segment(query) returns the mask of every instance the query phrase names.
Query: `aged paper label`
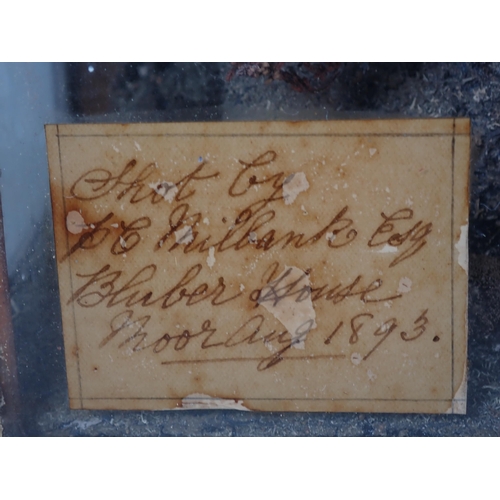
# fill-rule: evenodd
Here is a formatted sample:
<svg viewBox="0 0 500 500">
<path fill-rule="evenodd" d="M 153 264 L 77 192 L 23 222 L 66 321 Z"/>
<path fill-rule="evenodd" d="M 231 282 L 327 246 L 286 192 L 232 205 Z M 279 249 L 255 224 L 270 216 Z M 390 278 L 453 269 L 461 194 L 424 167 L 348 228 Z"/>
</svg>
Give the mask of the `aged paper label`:
<svg viewBox="0 0 500 500">
<path fill-rule="evenodd" d="M 91 125 L 50 125 L 46 127 L 55 236 L 70 402 L 72 408 L 101 409 L 151 409 L 230 408 L 242 410 L 409 412 L 465 413 L 466 391 L 468 170 L 469 158 L 469 121 L 465 119 L 372 121 Z"/>
</svg>

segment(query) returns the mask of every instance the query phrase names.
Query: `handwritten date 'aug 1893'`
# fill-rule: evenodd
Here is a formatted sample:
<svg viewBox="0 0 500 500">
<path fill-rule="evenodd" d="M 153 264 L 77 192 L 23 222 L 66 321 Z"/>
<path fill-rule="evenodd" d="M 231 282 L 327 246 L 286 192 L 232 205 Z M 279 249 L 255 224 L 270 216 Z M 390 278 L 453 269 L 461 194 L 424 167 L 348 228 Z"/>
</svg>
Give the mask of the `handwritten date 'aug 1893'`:
<svg viewBox="0 0 500 500">
<path fill-rule="evenodd" d="M 284 361 L 311 359 L 343 359 L 345 355 L 324 351 L 321 355 L 299 356 L 288 356 L 292 347 L 301 342 L 310 331 L 311 322 L 306 322 L 291 336 L 288 331 L 265 330 L 265 317 L 261 314 L 256 314 L 228 335 L 219 335 L 216 326 L 208 319 L 203 320 L 198 330 L 193 332 L 183 328 L 181 333 L 164 332 L 157 336 L 151 336 L 147 330 L 147 325 L 151 318 L 150 314 L 134 319 L 134 310 L 128 309 L 117 314 L 111 321 L 109 334 L 101 340 L 99 347 L 103 348 L 119 336 L 117 348 L 131 347 L 132 352 L 150 351 L 156 355 L 169 350 L 176 352 L 185 350 L 189 346 L 197 342 L 193 349 L 226 351 L 243 344 L 250 346 L 259 343 L 269 346 L 274 341 L 278 346 L 271 355 L 260 357 L 212 357 L 201 360 L 180 358 L 161 361 L 163 365 L 203 362 L 238 361 L 259 361 L 257 368 L 260 371 L 268 369 Z M 350 360 L 356 364 L 369 358 L 396 329 L 400 328 L 400 321 L 395 316 L 385 320 L 379 326 L 373 321 L 375 317 L 372 313 L 362 313 L 352 317 L 347 327 L 342 320 L 323 341 L 324 345 L 329 346 L 335 336 L 339 337 L 347 331 L 347 340 L 350 345 L 357 344 L 360 335 L 371 334 L 372 344 L 364 355 L 353 353 Z M 407 342 L 418 339 L 426 330 L 428 310 L 424 310 L 413 323 L 410 334 L 403 330 L 399 332 L 400 339 Z M 436 335 L 433 342 L 440 340 Z"/>
</svg>

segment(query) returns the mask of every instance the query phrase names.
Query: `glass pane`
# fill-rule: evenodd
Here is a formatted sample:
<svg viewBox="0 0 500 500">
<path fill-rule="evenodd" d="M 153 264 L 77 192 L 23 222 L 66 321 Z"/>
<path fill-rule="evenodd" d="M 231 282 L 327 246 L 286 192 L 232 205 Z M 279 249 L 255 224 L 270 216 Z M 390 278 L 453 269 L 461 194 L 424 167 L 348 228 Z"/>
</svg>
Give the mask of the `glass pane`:
<svg viewBox="0 0 500 500">
<path fill-rule="evenodd" d="M 76 435 L 498 435 L 500 426 L 500 325 L 498 309 L 500 299 L 500 64 L 353 64 L 261 63 L 230 64 L 208 63 L 112 63 L 46 64 L 0 64 L 0 181 L 9 293 L 0 304 L 1 322 L 0 382 L 5 403 L 0 410 L 4 435 L 62 436 Z M 222 410 L 182 412 L 83 411 L 69 410 L 53 235 L 44 127 L 45 123 L 81 123 L 272 120 L 325 120 L 388 117 L 471 117 L 472 129 L 469 288 L 469 379 L 467 416 L 297 413 L 251 413 Z M 13 340 L 9 328 L 9 305 L 13 327 Z M 7 291 L 3 280 L 1 292 Z"/>
</svg>

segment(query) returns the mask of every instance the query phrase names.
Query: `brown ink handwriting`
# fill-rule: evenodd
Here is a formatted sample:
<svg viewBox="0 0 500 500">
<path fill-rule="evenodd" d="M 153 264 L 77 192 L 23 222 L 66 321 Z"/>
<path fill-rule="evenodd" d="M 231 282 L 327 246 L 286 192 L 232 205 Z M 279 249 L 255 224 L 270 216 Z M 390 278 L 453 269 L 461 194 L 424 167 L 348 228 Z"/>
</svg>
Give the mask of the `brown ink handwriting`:
<svg viewBox="0 0 500 500">
<path fill-rule="evenodd" d="M 87 274 L 76 273 L 76 277 L 86 279 L 85 283 L 73 293 L 72 297 L 68 300 L 68 304 L 75 302 L 82 307 L 91 308 L 105 302 L 107 309 L 123 303 L 127 308 L 140 304 L 143 308 L 160 304 L 161 309 L 167 309 L 183 301 L 187 307 L 209 299 L 212 305 L 218 306 L 231 301 L 242 295 L 242 292 L 228 297 L 226 293 L 226 285 L 223 276 L 217 277 L 217 285 L 211 286 L 205 282 L 196 285 L 195 282 L 202 270 L 201 264 L 194 265 L 188 269 L 175 285 L 158 297 L 154 297 L 153 292 L 140 288 L 145 284 L 153 282 L 158 268 L 154 263 L 144 266 L 138 271 L 126 283 L 121 283 L 126 275 L 124 270 L 111 270 L 111 265 L 107 264 L 95 272 Z"/>
<path fill-rule="evenodd" d="M 368 246 L 374 247 L 386 244 L 396 247 L 400 247 L 407 242 L 410 244 L 406 247 L 403 252 L 390 263 L 389 267 L 392 267 L 414 255 L 424 247 L 427 242 L 425 239 L 432 231 L 432 222 L 425 224 L 420 220 L 405 232 L 399 233 L 395 231 L 395 224 L 400 221 L 413 219 L 413 210 L 406 208 L 397 211 L 391 215 L 385 215 L 382 211 L 381 215 L 384 220 L 375 231 L 368 242 Z"/>
<path fill-rule="evenodd" d="M 83 201 L 97 200 L 113 192 L 117 192 L 115 199 L 119 201 L 130 195 L 129 203 L 134 204 L 141 202 L 149 198 L 152 204 L 156 204 L 163 200 L 163 196 L 150 186 L 147 180 L 156 181 L 152 174 L 158 175 L 157 165 L 153 163 L 148 164 L 138 171 L 138 160 L 132 159 L 125 166 L 116 176 L 110 170 L 103 168 L 98 168 L 87 171 L 77 179 L 70 189 L 70 193 L 73 198 Z M 189 173 L 174 183 L 178 190 L 174 199 L 179 202 L 191 197 L 197 192 L 194 188 L 188 192 L 184 192 L 187 186 L 195 182 L 217 177 L 221 174 L 217 172 L 205 175 L 201 174 L 208 162 L 203 161 Z"/>
</svg>

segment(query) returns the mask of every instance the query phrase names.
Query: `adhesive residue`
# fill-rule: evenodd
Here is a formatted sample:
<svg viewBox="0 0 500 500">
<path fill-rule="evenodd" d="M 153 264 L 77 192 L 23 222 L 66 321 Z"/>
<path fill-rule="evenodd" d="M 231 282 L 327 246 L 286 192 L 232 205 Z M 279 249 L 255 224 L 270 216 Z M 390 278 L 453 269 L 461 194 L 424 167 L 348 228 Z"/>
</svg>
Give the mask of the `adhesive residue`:
<svg viewBox="0 0 500 500">
<path fill-rule="evenodd" d="M 283 198 L 286 205 L 292 204 L 300 193 L 306 191 L 310 186 L 303 172 L 299 172 L 290 175 L 286 178 L 283 184 Z"/>
<path fill-rule="evenodd" d="M 399 282 L 398 290 L 397 288 L 398 293 L 407 293 L 411 291 L 412 282 L 410 278 L 406 277 L 402 277 Z"/>
<path fill-rule="evenodd" d="M 459 241 L 454 245 L 458 252 L 458 263 L 465 271 L 468 275 L 468 224 L 460 226 L 461 232 Z"/>
<path fill-rule="evenodd" d="M 82 233 L 83 229 L 87 229 L 87 226 L 83 217 L 78 211 L 74 210 L 75 211 L 71 211 L 67 214 L 66 221 L 66 226 L 68 231 L 73 234 L 77 234 Z"/>
<path fill-rule="evenodd" d="M 283 324 L 290 334 L 292 338 L 292 347 L 304 350 L 306 337 L 309 331 L 318 327 L 315 320 L 316 316 L 311 299 L 311 287 L 309 277 L 306 273 L 297 267 L 289 266 L 285 266 L 285 270 L 274 280 L 270 282 L 262 289 L 258 301 L 266 310 L 273 314 L 275 318 Z"/>
<path fill-rule="evenodd" d="M 215 254 L 215 248 L 212 246 L 210 246 L 209 249 L 209 253 L 207 258 L 206 261 L 209 268 L 212 268 L 216 261 L 214 254 Z"/>
<path fill-rule="evenodd" d="M 193 240 L 193 234 L 191 226 L 184 226 L 184 227 L 174 232 L 177 244 L 187 244 L 192 242 Z"/>
<path fill-rule="evenodd" d="M 174 200 L 177 193 L 178 189 L 175 183 L 160 180 L 160 181 L 154 183 L 150 183 L 148 186 L 170 203 Z"/>
<path fill-rule="evenodd" d="M 212 397 L 208 395 L 199 393 L 194 393 L 187 396 L 182 399 L 182 407 L 177 409 L 227 409 L 243 411 L 251 411 L 244 406 L 242 400 L 237 400 L 218 398 Z"/>
</svg>

